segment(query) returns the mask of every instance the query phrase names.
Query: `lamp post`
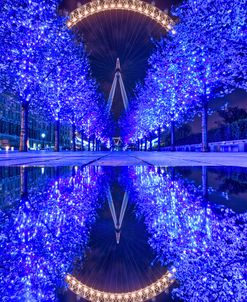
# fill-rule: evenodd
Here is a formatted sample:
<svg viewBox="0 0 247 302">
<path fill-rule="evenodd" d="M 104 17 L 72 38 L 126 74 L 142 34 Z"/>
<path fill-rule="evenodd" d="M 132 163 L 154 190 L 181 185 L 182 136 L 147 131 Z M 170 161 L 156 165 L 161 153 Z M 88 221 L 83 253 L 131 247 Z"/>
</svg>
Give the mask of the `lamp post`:
<svg viewBox="0 0 247 302">
<path fill-rule="evenodd" d="M 46 134 L 44 133 L 41 134 L 42 140 L 42 149 L 45 149 L 44 138 L 45 140 Z"/>
</svg>

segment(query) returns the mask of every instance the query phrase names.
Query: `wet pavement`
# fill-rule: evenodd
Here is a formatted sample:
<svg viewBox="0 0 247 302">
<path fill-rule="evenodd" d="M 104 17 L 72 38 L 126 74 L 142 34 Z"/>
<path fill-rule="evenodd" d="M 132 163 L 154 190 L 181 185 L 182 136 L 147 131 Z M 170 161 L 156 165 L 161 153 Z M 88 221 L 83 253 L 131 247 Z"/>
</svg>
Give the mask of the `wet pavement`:
<svg viewBox="0 0 247 302">
<path fill-rule="evenodd" d="M 57 153 L 40 151 L 41 152 L 15 153 L 17 152 L 0 153 L 0 165 L 5 166 L 25 165 L 32 166 L 56 166 L 79 165 L 85 165 L 89 164 L 109 166 L 120 166 L 141 165 L 146 164 L 158 166 L 230 166 L 247 167 L 247 153 L 207 153 L 185 152 L 103 152 L 61 152 Z"/>
</svg>

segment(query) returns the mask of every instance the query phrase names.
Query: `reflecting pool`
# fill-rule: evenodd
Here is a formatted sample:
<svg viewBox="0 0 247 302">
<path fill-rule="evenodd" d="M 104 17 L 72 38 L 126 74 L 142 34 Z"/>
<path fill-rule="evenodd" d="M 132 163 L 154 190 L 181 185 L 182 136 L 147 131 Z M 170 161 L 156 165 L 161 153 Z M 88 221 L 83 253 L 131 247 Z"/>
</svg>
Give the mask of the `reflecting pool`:
<svg viewBox="0 0 247 302">
<path fill-rule="evenodd" d="M 113 167 L 90 166 L 82 167 L 22 167 L 0 168 L 0 300 L 4 302 L 15 301 L 67 302 L 82 301 L 222 301 L 247 301 L 247 169 L 230 167 L 159 167 L 147 166 Z"/>
</svg>

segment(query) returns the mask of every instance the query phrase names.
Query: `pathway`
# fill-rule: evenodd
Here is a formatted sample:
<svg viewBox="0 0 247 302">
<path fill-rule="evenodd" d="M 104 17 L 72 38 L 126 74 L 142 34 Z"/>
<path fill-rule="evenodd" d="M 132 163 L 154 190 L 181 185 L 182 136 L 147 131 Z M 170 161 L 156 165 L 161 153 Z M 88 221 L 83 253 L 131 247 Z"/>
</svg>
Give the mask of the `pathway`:
<svg viewBox="0 0 247 302">
<path fill-rule="evenodd" d="M 0 166 L 14 166 L 18 165 L 33 166 L 62 166 L 77 165 L 79 166 L 91 164 L 95 165 L 114 166 L 126 166 L 146 164 L 160 166 L 232 166 L 247 167 L 247 153 L 212 153 L 178 152 L 58 152 L 60 153 L 40 151 L 38 152 L 19 153 L 17 152 L 0 153 Z"/>
</svg>

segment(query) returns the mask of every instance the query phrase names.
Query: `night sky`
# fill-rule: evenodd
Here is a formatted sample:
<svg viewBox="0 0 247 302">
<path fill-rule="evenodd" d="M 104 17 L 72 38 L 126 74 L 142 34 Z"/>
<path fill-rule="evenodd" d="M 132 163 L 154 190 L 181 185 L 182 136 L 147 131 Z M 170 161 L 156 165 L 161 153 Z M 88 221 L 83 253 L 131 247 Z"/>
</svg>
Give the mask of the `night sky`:
<svg viewBox="0 0 247 302">
<path fill-rule="evenodd" d="M 138 82 L 143 80 L 148 66 L 148 58 L 151 54 L 154 47 L 151 38 L 158 39 L 167 33 L 158 24 L 146 17 L 133 12 L 119 11 L 111 11 L 93 15 L 89 17 L 77 26 L 76 31 L 84 38 L 92 69 L 93 75 L 97 80 L 106 99 L 108 98 L 113 79 L 116 60 L 119 56 L 121 63 L 123 79 L 129 99 L 133 94 L 133 89 Z M 247 99 L 245 94 L 239 92 L 227 99 L 230 106 L 237 106 L 247 108 Z M 113 103 L 112 112 L 117 120 L 124 109 L 119 89 L 117 92 Z M 178 5 L 182 0 L 156 0 L 155 5 L 161 9 L 169 10 L 174 5 Z M 64 0 L 62 4 L 63 8 L 70 12 L 77 7 L 77 0 Z M 215 115 L 209 119 L 209 127 L 215 127 L 215 121 L 218 117 Z M 200 127 L 197 120 L 193 125 L 193 132 L 198 132 Z M 91 2 L 86 0 L 80 0 L 81 4 Z M 217 103 L 219 106 L 222 102 Z M 150 3 L 153 1 L 145 1 Z"/>
<path fill-rule="evenodd" d="M 81 36 L 83 36 L 89 54 L 93 75 L 97 80 L 107 100 L 113 82 L 115 65 L 118 56 L 120 59 L 123 79 L 129 99 L 131 97 L 136 83 L 143 80 L 148 64 L 147 65 L 148 57 L 151 55 L 153 48 L 152 38 L 158 39 L 167 33 L 158 24 L 146 17 L 133 12 L 119 11 L 110 11 L 94 15 L 89 17 L 78 25 L 76 29 Z M 112 111 L 117 119 L 123 110 L 123 105 L 119 89 L 118 88 L 113 104 Z M 160 0 L 155 2 L 157 7 L 170 10 L 172 4 L 178 3 L 178 0 Z M 77 0 L 64 0 L 63 7 L 69 12 L 77 7 Z M 90 1 L 83 0 L 82 4 Z"/>
</svg>

